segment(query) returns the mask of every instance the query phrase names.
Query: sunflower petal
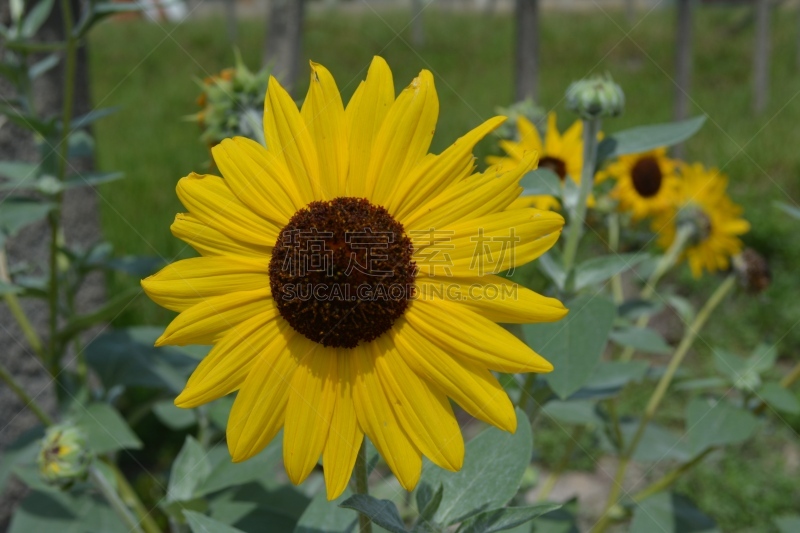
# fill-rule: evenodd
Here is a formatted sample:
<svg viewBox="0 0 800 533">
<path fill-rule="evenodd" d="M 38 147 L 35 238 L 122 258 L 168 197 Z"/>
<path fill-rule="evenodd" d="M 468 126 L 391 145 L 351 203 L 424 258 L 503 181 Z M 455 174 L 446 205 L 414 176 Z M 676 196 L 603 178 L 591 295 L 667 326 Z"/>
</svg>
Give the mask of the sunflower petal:
<svg viewBox="0 0 800 533">
<path fill-rule="evenodd" d="M 378 378 L 374 360 L 377 355 L 370 346 L 357 347 L 350 352 L 354 363 L 353 367 L 354 399 L 355 407 L 360 425 L 381 454 L 404 489 L 411 491 L 416 485 L 420 477 L 422 464 L 420 453 L 411 442 L 393 411 Z"/>
<path fill-rule="evenodd" d="M 269 288 L 259 290 L 240 292 L 217 296 L 204 300 L 184 311 L 169 324 L 162 335 L 156 341 L 155 346 L 169 345 L 213 344 L 226 332 L 242 322 L 257 314 L 269 311 L 274 308 L 274 301 L 271 297 Z"/>
<path fill-rule="evenodd" d="M 337 392 L 337 357 L 336 350 L 318 345 L 314 352 L 302 356 L 291 383 L 285 421 L 283 455 L 286 472 L 292 483 L 299 484 L 308 476 L 316 465 L 323 451 L 329 432 Z"/>
<path fill-rule="evenodd" d="M 367 195 L 377 204 L 384 205 L 399 182 L 407 179 L 410 172 L 419 161 L 427 154 L 434 132 L 438 116 L 439 106 L 432 75 L 424 69 L 398 97 L 389 110 L 374 144 L 367 175 Z"/>
<path fill-rule="evenodd" d="M 170 264 L 157 273 L 141 281 L 144 291 L 154 302 L 168 309 L 181 312 L 208 298 L 235 292 L 257 290 L 269 285 L 268 258 L 253 259 L 234 257 L 206 257 L 186 259 Z"/>
<path fill-rule="evenodd" d="M 200 175 L 192 173 L 178 181 L 177 192 L 180 200 L 190 213 L 204 223 L 231 238 L 260 246 L 273 247 L 282 226 L 258 216 L 237 197 L 222 178 L 210 175 Z"/>
<path fill-rule="evenodd" d="M 405 318 L 400 318 L 390 334 L 404 360 L 413 371 L 422 378 L 438 387 L 472 416 L 507 431 L 515 432 L 517 421 L 513 406 L 505 391 L 495 377 L 485 368 L 477 364 L 461 360 L 457 360 L 433 344 L 408 324 Z"/>
<path fill-rule="evenodd" d="M 317 155 L 312 138 L 293 99 L 274 77 L 270 77 L 265 101 L 264 116 L 264 127 L 267 149 L 286 165 L 294 177 L 298 188 L 307 202 L 324 198 L 320 177 Z"/>
<path fill-rule="evenodd" d="M 395 94 L 392 74 L 385 60 L 377 56 L 371 62 L 366 79 L 359 87 L 348 104 L 346 111 L 349 130 L 350 164 L 347 194 L 358 197 L 367 195 L 366 180 L 374 143 L 388 112 L 394 101 Z"/>
<path fill-rule="evenodd" d="M 422 381 L 405 363 L 390 340 L 384 336 L 374 341 L 382 354 L 375 358 L 375 366 L 380 380 L 396 416 L 418 449 L 440 467 L 452 471 L 457 471 L 463 466 L 464 452 L 464 443 L 460 429 L 447 397 L 437 389 Z"/>
<path fill-rule="evenodd" d="M 193 247 L 197 252 L 206 257 L 217 256 L 239 256 L 255 258 L 269 258 L 271 247 L 255 245 L 233 239 L 205 224 L 196 217 L 188 213 L 178 213 L 170 228 L 173 235 Z"/>
<path fill-rule="evenodd" d="M 347 125 L 341 96 L 331 73 L 320 64 L 311 62 L 311 79 L 307 95 L 301 110 L 301 115 L 314 141 L 317 153 L 320 178 L 325 185 L 325 189 L 332 197 L 344 194 L 349 162 Z"/>
<path fill-rule="evenodd" d="M 176 406 L 184 408 L 192 408 L 215 400 L 236 390 L 242 385 L 257 359 L 271 343 L 289 327 L 278 320 L 279 315 L 276 308 L 248 319 L 230 330 L 199 364 L 190 377 L 183 391 L 175 400 Z"/>
<path fill-rule="evenodd" d="M 353 364 L 349 356 L 349 350 L 341 350 L 337 357 L 338 367 L 335 405 L 330 425 L 330 429 L 323 454 L 323 466 L 328 500 L 333 500 L 342 494 L 348 485 L 364 435 L 358 423 L 353 397 L 353 387 L 351 367 Z"/>
<path fill-rule="evenodd" d="M 416 301 L 406 315 L 409 324 L 430 342 L 436 344 L 444 351 L 469 360 L 496 371 L 509 373 L 530 372 L 546 373 L 552 371 L 553 366 L 507 330 L 461 305 L 450 301 L 425 299 Z"/>
</svg>

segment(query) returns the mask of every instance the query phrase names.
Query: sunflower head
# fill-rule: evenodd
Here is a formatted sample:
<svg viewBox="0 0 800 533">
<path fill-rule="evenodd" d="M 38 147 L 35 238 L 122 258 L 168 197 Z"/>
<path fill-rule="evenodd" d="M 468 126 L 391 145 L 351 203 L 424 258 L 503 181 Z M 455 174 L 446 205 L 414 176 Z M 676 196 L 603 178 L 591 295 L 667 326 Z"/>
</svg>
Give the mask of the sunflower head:
<svg viewBox="0 0 800 533">
<path fill-rule="evenodd" d="M 726 192 L 727 178 L 714 168 L 706 169 L 701 163 L 681 165 L 681 176 L 678 194 L 678 214 L 664 213 L 653 220 L 653 229 L 659 233 L 658 240 L 659 244 L 666 249 L 675 238 L 677 225 L 685 225 L 691 228 L 691 239 L 684 253 L 694 277 L 699 278 L 704 270 L 712 273 L 729 269 L 730 259 L 742 250 L 743 244 L 739 237 L 749 231 L 749 223 L 741 217 L 742 209 L 730 199 Z"/>
<path fill-rule="evenodd" d="M 156 344 L 209 344 L 214 346 L 197 367 L 175 404 L 192 408 L 237 391 L 227 426 L 227 444 L 234 461 L 243 461 L 260 452 L 283 428 L 284 465 L 291 482 L 302 483 L 321 459 L 329 498 L 335 498 L 344 491 L 365 434 L 373 442 L 404 488 L 411 490 L 419 479 L 423 454 L 442 468 L 457 470 L 463 464 L 464 444 L 449 398 L 479 419 L 509 431 L 516 429 L 516 415 L 509 399 L 492 372 L 549 372 L 552 366 L 497 323 L 557 321 L 567 313 L 560 301 L 537 294 L 496 275 L 537 258 L 556 243 L 565 220 L 560 215 L 518 203 L 521 176 L 537 166 L 538 152 L 524 149 L 518 162 L 475 173 L 472 151 L 477 142 L 504 122 L 502 116 L 489 119 L 439 154 L 428 153 L 438 116 L 438 101 L 432 75 L 425 70 L 396 96 L 392 74 L 384 60 L 377 57 L 346 107 L 330 71 L 312 62 L 309 90 L 301 109 L 275 79 L 270 77 L 264 107 L 264 145 L 239 137 L 224 140 L 211 150 L 222 177 L 192 174 L 178 181 L 177 194 L 188 212 L 177 215 L 172 232 L 195 248 L 202 257 L 179 261 L 141 282 L 154 301 L 179 313 Z"/>
</svg>

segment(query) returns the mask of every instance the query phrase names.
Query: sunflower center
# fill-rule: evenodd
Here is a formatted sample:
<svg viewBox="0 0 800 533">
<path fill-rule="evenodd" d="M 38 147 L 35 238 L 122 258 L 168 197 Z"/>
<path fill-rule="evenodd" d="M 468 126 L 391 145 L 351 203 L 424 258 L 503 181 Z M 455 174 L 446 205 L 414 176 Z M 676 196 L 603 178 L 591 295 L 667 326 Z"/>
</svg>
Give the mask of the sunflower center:
<svg viewBox="0 0 800 533">
<path fill-rule="evenodd" d="M 566 163 L 562 159 L 554 157 L 549 156 L 545 156 L 539 160 L 539 168 L 546 168 L 554 172 L 562 181 L 566 179 L 567 174 L 567 170 Z"/>
<path fill-rule="evenodd" d="M 638 159 L 631 170 L 632 181 L 634 188 L 641 197 L 648 198 L 655 196 L 659 191 L 661 187 L 663 176 L 658 161 L 653 157 L 647 156 Z"/>
<path fill-rule="evenodd" d="M 402 226 L 385 209 L 360 198 L 342 197 L 327 201 L 315 201 L 297 212 L 283 229 L 275 245 L 269 267 L 270 283 L 273 297 L 281 315 L 294 329 L 308 338 L 325 346 L 352 348 L 363 342 L 374 340 L 390 328 L 405 311 L 414 290 L 415 264 L 412 259 L 413 247 Z"/>
</svg>

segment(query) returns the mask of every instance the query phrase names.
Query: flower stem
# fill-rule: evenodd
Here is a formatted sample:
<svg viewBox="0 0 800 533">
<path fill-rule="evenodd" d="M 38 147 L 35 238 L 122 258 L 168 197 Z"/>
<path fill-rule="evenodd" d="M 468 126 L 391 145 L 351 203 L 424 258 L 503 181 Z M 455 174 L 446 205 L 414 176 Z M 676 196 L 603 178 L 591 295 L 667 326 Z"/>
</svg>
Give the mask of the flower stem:
<svg viewBox="0 0 800 533">
<path fill-rule="evenodd" d="M 693 468 L 707 457 L 715 448 L 709 447 L 689 461 L 681 465 L 668 473 L 661 478 L 644 489 L 638 492 L 632 497 L 633 501 L 639 503 L 656 494 L 668 488 L 682 475 Z"/>
<path fill-rule="evenodd" d="M 43 344 L 35 329 L 28 318 L 15 294 L 11 293 L 5 293 L 4 299 L 13 317 L 14 317 L 32 349 L 39 358 L 43 360 L 44 351 Z M 5 250 L 0 247 L 0 282 L 11 284 L 11 280 L 9 275 Z"/>
<path fill-rule="evenodd" d="M 735 285 L 736 281 L 735 275 L 729 275 L 716 289 L 684 333 L 683 338 L 674 353 L 654 392 L 650 398 L 634 435 L 629 444 L 622 453 L 610 494 L 602 518 L 594 529 L 595 533 L 600 533 L 608 527 L 610 520 L 609 511 L 618 501 L 627 468 L 630 460 L 637 448 L 648 424 L 654 417 L 674 376 L 700 331 L 716 308 L 720 304 Z"/>
<path fill-rule="evenodd" d="M 645 285 L 640 294 L 641 298 L 645 300 L 651 299 L 655 292 L 656 287 L 661 278 L 665 275 L 668 270 L 674 266 L 687 243 L 694 234 L 694 230 L 692 226 L 684 224 L 679 226 L 675 238 L 667 251 L 660 259 L 654 270 L 649 277 Z M 627 347 L 620 356 L 620 361 L 630 361 L 636 349 L 631 347 Z M 646 314 L 637 319 L 636 328 L 644 328 L 647 324 L 650 317 Z"/>
<path fill-rule="evenodd" d="M 367 457 L 367 453 L 366 436 L 362 441 L 356 460 L 354 472 L 356 484 L 356 494 L 368 495 L 369 491 L 368 486 Z M 359 533 L 372 533 L 372 526 L 371 521 L 368 516 L 359 513 Z"/>
<path fill-rule="evenodd" d="M 620 225 L 619 214 L 615 212 L 609 215 L 608 219 L 609 245 L 609 249 L 615 254 L 619 251 L 620 229 Z M 621 273 L 617 272 L 612 277 L 611 282 L 614 301 L 618 306 L 624 302 L 624 293 L 622 284 Z"/>
<path fill-rule="evenodd" d="M 123 501 L 136 513 L 138 520 L 138 524 L 144 529 L 145 533 L 161 533 L 161 529 L 155 521 L 134 490 L 116 464 L 105 460 L 105 464 L 113 471 L 115 475 L 118 493 Z"/>
<path fill-rule="evenodd" d="M 92 465 L 89 470 L 89 476 L 95 486 L 101 493 L 106 500 L 131 533 L 143 533 L 138 521 L 130 510 L 120 497 L 116 490 L 108 481 L 96 465 Z"/>
<path fill-rule="evenodd" d="M 587 209 L 587 202 L 593 188 L 593 180 L 597 159 L 597 137 L 600 127 L 600 118 L 592 118 L 583 120 L 583 162 L 578 201 L 569 228 L 564 251 L 564 270 L 569 274 L 574 265 L 578 247 L 581 237 Z"/>
<path fill-rule="evenodd" d="M 15 379 L 11 373 L 0 363 L 0 377 L 18 397 L 23 402 L 25 406 L 33 412 L 43 425 L 48 426 L 53 423 L 52 419 L 48 415 L 22 387 Z"/>
</svg>

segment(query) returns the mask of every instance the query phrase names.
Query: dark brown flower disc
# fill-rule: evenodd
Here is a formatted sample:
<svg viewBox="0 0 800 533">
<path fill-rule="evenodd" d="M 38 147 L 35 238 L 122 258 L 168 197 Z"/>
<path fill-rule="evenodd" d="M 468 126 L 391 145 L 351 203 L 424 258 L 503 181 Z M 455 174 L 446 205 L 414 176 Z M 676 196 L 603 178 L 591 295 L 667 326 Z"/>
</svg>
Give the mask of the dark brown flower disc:
<svg viewBox="0 0 800 533">
<path fill-rule="evenodd" d="M 631 176 L 633 185 L 638 194 L 644 198 L 649 198 L 658 194 L 662 184 L 663 176 L 660 167 L 656 158 L 649 156 L 638 158 L 631 171 Z"/>
<path fill-rule="evenodd" d="M 540 158 L 538 165 L 539 168 L 546 168 L 554 172 L 563 182 L 567 175 L 567 167 L 565 161 L 559 158 L 548 156 Z"/>
<path fill-rule="evenodd" d="M 414 291 L 415 264 L 412 259 L 413 247 L 402 226 L 385 209 L 360 198 L 342 197 L 327 201 L 316 201 L 297 212 L 283 229 L 275 245 L 269 267 L 270 283 L 273 297 L 281 315 L 294 329 L 311 340 L 327 346 L 353 348 L 360 343 L 372 341 L 388 330 L 405 311 Z"/>
</svg>

